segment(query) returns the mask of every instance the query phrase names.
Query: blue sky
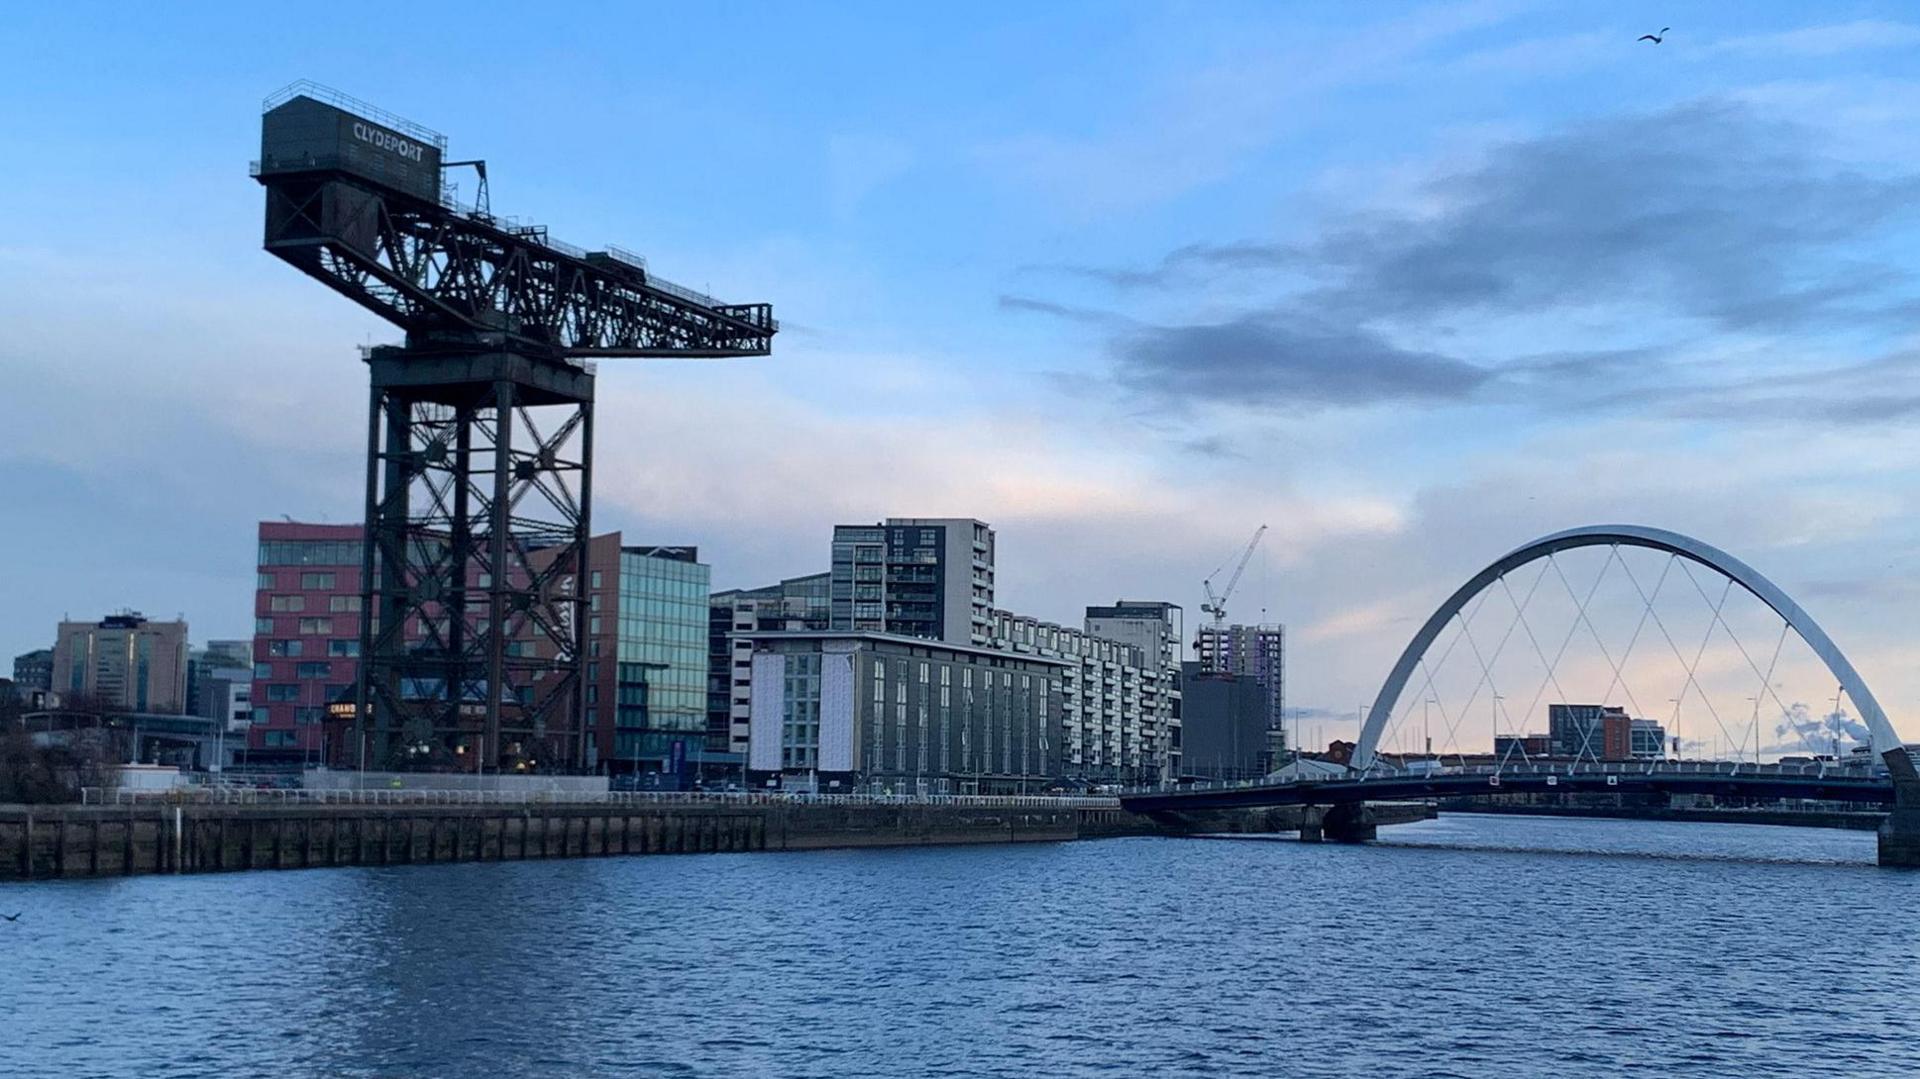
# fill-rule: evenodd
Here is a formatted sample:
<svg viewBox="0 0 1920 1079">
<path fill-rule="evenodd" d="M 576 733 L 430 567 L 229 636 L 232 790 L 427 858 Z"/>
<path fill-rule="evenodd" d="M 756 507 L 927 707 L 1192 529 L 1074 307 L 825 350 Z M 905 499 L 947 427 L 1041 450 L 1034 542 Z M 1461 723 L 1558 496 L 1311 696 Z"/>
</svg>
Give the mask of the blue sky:
<svg viewBox="0 0 1920 1079">
<path fill-rule="evenodd" d="M 1535 534 L 1615 518 L 1692 531 L 1770 572 L 1824 618 L 1900 720 L 1920 699 L 1909 614 L 1920 595 L 1920 515 L 1913 504 L 1920 380 L 1910 349 L 1920 24 L 1902 4 L 1091 4 L 924 6 L 766 4 L 570 7 L 332 5 L 323 17 L 257 5 L 38 8 L 10 15 L 0 130 L 0 325 L 0 476 L 13 526 L 0 531 L 0 651 L 44 645 L 57 618 L 126 606 L 190 619 L 197 639 L 247 633 L 254 521 L 355 517 L 364 375 L 352 347 L 393 333 L 258 250 L 262 195 L 244 171 L 257 146 L 259 99 L 297 77 L 320 80 L 448 134 L 453 154 L 490 160 L 495 210 L 547 223 L 560 238 L 640 250 L 663 275 L 735 300 L 772 300 L 787 329 L 765 362 L 604 364 L 597 527 L 702 547 L 723 587 L 824 568 L 830 525 L 892 514 L 980 515 L 1000 528 L 1002 605 L 1071 622 L 1083 604 L 1152 595 L 1199 607 L 1199 581 L 1261 522 L 1273 526 L 1241 601 L 1295 627 L 1295 703 L 1337 714 L 1368 693 L 1416 620 L 1480 563 Z M 1632 40 L 1673 22 L 1662 46 Z"/>
</svg>

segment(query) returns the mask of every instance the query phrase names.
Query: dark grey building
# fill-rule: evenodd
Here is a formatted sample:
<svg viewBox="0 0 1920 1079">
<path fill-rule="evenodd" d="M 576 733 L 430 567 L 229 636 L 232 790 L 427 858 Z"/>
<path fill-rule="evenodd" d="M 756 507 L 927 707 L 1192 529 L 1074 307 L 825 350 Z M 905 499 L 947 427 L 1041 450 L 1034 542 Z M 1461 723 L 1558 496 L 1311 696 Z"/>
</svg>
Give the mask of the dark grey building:
<svg viewBox="0 0 1920 1079">
<path fill-rule="evenodd" d="M 890 518 L 875 525 L 836 525 L 833 535 L 831 573 L 831 624 L 833 629 L 913 636 L 957 644 L 986 645 L 994 606 L 995 533 L 982 521 L 958 518 Z"/>
<path fill-rule="evenodd" d="M 1266 682 L 1254 677 L 1210 670 L 1201 661 L 1181 663 L 1180 725 L 1183 747 L 1181 764 L 1183 776 L 1213 779 L 1238 779 L 1259 777 L 1274 767 L 1269 746 L 1269 696 Z"/>
<path fill-rule="evenodd" d="M 52 649 L 38 649 L 16 656 L 13 661 L 13 681 L 17 691 L 51 690 L 54 662 L 54 653 Z"/>
<path fill-rule="evenodd" d="M 1062 660 L 893 635 L 836 631 L 795 631 L 752 634 L 752 703 L 748 774 L 750 786 L 780 785 L 890 793 L 1018 793 L 1042 791 L 1057 772 Z"/>
</svg>

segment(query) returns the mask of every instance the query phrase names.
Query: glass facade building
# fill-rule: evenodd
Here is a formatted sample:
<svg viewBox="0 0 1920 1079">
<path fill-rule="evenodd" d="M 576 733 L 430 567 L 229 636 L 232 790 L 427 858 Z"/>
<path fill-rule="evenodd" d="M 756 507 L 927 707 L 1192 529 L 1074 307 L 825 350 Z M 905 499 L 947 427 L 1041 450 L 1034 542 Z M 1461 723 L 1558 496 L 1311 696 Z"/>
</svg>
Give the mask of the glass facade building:
<svg viewBox="0 0 1920 1079">
<path fill-rule="evenodd" d="M 697 550 L 689 547 L 621 547 L 614 631 L 614 759 L 637 771 L 679 771 L 675 764 L 703 751 L 707 722 L 710 567 L 697 561 Z M 594 613 L 595 637 L 603 636 L 605 613 Z"/>
</svg>

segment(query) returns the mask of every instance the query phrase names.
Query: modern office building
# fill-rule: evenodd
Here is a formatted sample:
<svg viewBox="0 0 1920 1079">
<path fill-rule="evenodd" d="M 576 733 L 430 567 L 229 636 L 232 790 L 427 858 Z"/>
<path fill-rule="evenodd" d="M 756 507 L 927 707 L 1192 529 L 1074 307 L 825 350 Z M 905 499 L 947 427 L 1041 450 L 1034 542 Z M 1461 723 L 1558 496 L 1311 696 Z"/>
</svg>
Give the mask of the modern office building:
<svg viewBox="0 0 1920 1079">
<path fill-rule="evenodd" d="M 739 759 L 709 747 L 707 738 L 710 568 L 699 562 L 697 547 L 623 544 L 620 532 L 594 537 L 589 544 L 589 629 L 583 705 L 587 736 L 583 765 L 587 770 L 636 775 L 651 787 L 688 788 L 706 771 L 739 771 Z"/>
<path fill-rule="evenodd" d="M 45 691 L 51 690 L 53 685 L 54 651 L 50 649 L 36 649 L 14 657 L 12 679 L 16 692 Z"/>
<path fill-rule="evenodd" d="M 253 763 L 318 764 L 326 760 L 328 715 L 342 715 L 350 722 L 357 677 L 362 608 L 360 584 L 363 526 L 280 521 L 259 523 L 251 702 L 253 724 L 247 734 L 247 756 Z M 344 752 L 344 741 L 336 736 L 334 750 Z M 345 734 L 344 723 L 335 723 L 336 735 Z"/>
<path fill-rule="evenodd" d="M 718 592 L 710 596 L 707 746 L 716 751 L 745 754 L 748 747 L 751 702 L 752 640 L 746 635 L 759 631 L 794 630 L 825 630 L 830 628 L 830 572 L 784 579 L 776 585 Z"/>
<path fill-rule="evenodd" d="M 1171 649 L 1147 649 L 1074 628 L 998 610 L 993 612 L 990 640 L 992 647 L 1015 656 L 1031 656 L 1068 662 L 1061 672 L 1058 765 L 1060 777 L 1073 785 L 1146 784 L 1178 777 L 1181 749 L 1179 667 L 1157 661 Z M 1141 619 L 1165 620 L 1164 611 Z"/>
<path fill-rule="evenodd" d="M 1629 727 L 1630 756 L 1635 759 L 1665 759 L 1667 755 L 1667 735 L 1663 724 L 1649 719 L 1633 718 Z"/>
<path fill-rule="evenodd" d="M 161 714 L 181 714 L 187 701 L 187 625 L 184 621 L 154 622 L 133 611 L 125 611 L 94 622 L 62 622 L 58 625 L 52 673 L 53 689 L 69 700 L 83 696 L 128 711 Z"/>
<path fill-rule="evenodd" d="M 1276 624 L 1218 626 L 1203 625 L 1196 634 L 1195 643 L 1196 659 L 1204 671 L 1226 673 L 1255 680 L 1265 687 L 1269 728 L 1282 732 L 1278 739 L 1285 746 L 1285 626 Z"/>
<path fill-rule="evenodd" d="M 1621 761 L 1631 759 L 1631 719 L 1622 708 L 1607 705 L 1551 703 L 1548 712 L 1551 755 L 1555 757 L 1603 761 Z"/>
<path fill-rule="evenodd" d="M 207 689 L 206 683 L 217 672 L 224 672 L 230 681 L 234 672 L 246 672 L 249 680 L 252 667 L 252 640 L 211 640 L 205 647 L 189 651 L 187 683 L 187 710 L 191 715 L 212 716 L 212 698 L 215 694 Z"/>
<path fill-rule="evenodd" d="M 831 622 L 833 629 L 910 636 L 978 646 L 988 643 L 994 602 L 995 539 L 993 530 L 982 521 L 960 518 L 890 518 L 876 525 L 837 525 L 833 532 L 831 571 Z"/>
<path fill-rule="evenodd" d="M 892 634 L 803 630 L 752 633 L 752 699 L 747 778 L 750 786 L 900 793 L 1018 793 L 1044 790 L 1058 771 L 1058 748 L 1052 738 L 1058 722 L 1061 676 L 1074 665 L 1062 660 Z"/>
<path fill-rule="evenodd" d="M 1276 747 L 1270 744 L 1268 687 L 1251 677 L 1206 669 L 1199 661 L 1181 663 L 1181 776 L 1218 780 L 1248 779 L 1264 775 L 1280 763 L 1275 757 Z"/>
</svg>

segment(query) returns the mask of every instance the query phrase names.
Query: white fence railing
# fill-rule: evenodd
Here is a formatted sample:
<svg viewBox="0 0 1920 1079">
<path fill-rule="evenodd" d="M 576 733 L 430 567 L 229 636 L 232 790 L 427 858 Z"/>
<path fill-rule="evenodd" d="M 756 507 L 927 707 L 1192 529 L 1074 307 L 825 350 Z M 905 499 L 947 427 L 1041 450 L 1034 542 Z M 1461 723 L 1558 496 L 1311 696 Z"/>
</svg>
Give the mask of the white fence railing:
<svg viewBox="0 0 1920 1079">
<path fill-rule="evenodd" d="M 266 789 L 198 787 L 163 790 L 124 790 L 89 787 L 82 790 L 82 804 L 111 805 L 154 804 L 296 806 L 341 805 L 434 805 L 457 806 L 590 805 L 614 807 L 640 807 L 658 805 L 715 806 L 807 805 L 878 806 L 922 805 L 990 808 L 1068 808 L 1113 809 L 1120 805 L 1115 797 L 1016 795 L 894 795 L 816 794 L 797 792 L 589 792 L 502 790 L 348 789 Z"/>
</svg>

